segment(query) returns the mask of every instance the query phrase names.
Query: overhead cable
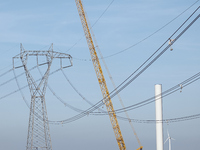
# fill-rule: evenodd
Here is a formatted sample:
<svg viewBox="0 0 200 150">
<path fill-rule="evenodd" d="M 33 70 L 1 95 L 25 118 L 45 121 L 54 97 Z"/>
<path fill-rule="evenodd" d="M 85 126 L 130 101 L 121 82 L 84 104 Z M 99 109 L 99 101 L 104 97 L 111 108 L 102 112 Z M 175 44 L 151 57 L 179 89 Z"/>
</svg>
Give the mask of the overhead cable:
<svg viewBox="0 0 200 150">
<path fill-rule="evenodd" d="M 71 86 L 77 93 L 80 97 L 90 105 L 93 106 L 94 104 L 87 99 L 79 92 L 68 78 L 67 76 L 61 68 L 61 70 L 65 78 Z M 107 111 L 102 110 L 101 108 L 97 108 L 98 110 L 98 111 L 106 113 Z"/>
<path fill-rule="evenodd" d="M 146 40 L 152 36 L 157 33 L 164 28 L 174 21 L 187 11 L 199 1 L 200 0 L 198 0 L 195 2 L 190 6 L 182 12 L 177 16 L 170 21 L 166 24 L 151 34 L 143 39 L 132 45 L 118 52 L 104 57 L 104 59 L 106 59 L 113 56 L 117 55 L 126 51 L 130 49 L 131 48 L 132 48 Z M 196 11 L 200 8 L 198 7 Z"/>
<path fill-rule="evenodd" d="M 69 108 L 75 111 L 80 113 L 80 112 L 84 111 L 83 110 L 76 108 L 71 105 L 70 105 L 62 100 L 62 98 L 57 95 L 53 90 L 49 84 L 47 84 L 47 86 L 54 96 L 62 103 Z M 40 71 L 39 67 L 36 68 L 38 69 L 41 76 L 42 76 L 41 69 Z M 62 70 L 61 68 L 60 70 Z"/>
<path fill-rule="evenodd" d="M 131 120 L 132 122 L 137 123 L 162 123 L 160 122 L 165 123 L 172 123 L 186 121 L 195 119 L 199 119 L 200 118 L 200 114 L 197 114 L 193 115 L 187 116 L 176 118 L 172 118 L 160 120 L 146 120 L 134 119 L 130 119 L 118 116 L 119 119 L 120 117 L 120 119 L 125 121 L 129 121 Z"/>
<path fill-rule="evenodd" d="M 20 74 L 15 77 L 12 78 L 0 84 L 0 86 L 2 86 L 12 81 L 13 79 L 14 81 L 16 77 L 17 78 L 25 74 L 25 72 L 24 72 Z M 13 68 L 11 69 L 2 75 L 4 75 L 8 73 L 13 70 Z M 28 70 L 30 71 L 36 68 L 38 66 L 35 66 L 30 69 Z"/>
<path fill-rule="evenodd" d="M 113 97 L 118 93 L 115 93 L 115 90 L 117 89 L 119 93 L 121 91 L 126 87 L 140 75 L 148 68 L 161 56 L 162 56 L 171 45 L 167 45 L 154 59 L 153 57 L 164 45 L 168 40 L 162 45 L 162 46 L 147 59 L 144 63 L 125 80 L 120 84 L 117 88 L 110 93 L 112 98 Z M 172 42 L 172 44 L 177 41 L 184 32 L 200 17 L 200 13 L 183 31 L 177 36 L 176 36 Z M 169 39 L 171 39 L 171 38 L 180 28 L 171 35 Z M 148 62 L 149 60 L 150 62 L 144 67 L 143 66 Z M 132 76 L 137 72 L 139 71 L 133 78 Z M 142 66 L 144 68 L 142 69 L 140 68 L 142 68 Z M 182 23 L 181 28 L 183 25 Z M 188 20 L 187 18 L 186 22 Z M 185 21 L 184 24 L 186 23 Z M 140 70 L 141 69 L 141 71 L 138 70 Z M 151 60 L 152 59 L 154 60 Z"/>
<path fill-rule="evenodd" d="M 165 44 L 168 40 L 155 52 L 133 73 L 123 82 L 115 89 L 110 93 L 110 98 L 111 98 L 117 95 L 118 92 L 120 92 L 131 83 L 140 75 L 160 57 L 173 43 L 175 43 L 186 30 L 200 17 L 200 13 L 187 27 L 183 29 L 183 30 L 179 35 L 175 37 L 171 44 L 171 45 L 166 46 L 157 56 L 154 57 L 156 58 L 152 58 Z M 104 104 L 103 100 L 107 98 L 105 96 L 103 99 L 94 105 L 83 112 L 75 116 L 65 120 L 60 121 L 66 123 L 74 121 L 79 119 L 85 116 L 88 112 L 92 112 L 103 105 L 105 105 Z M 197 10 L 195 10 L 191 16 L 174 32 L 170 38 L 178 32 L 181 28 L 193 15 Z M 148 62 L 151 58 L 154 60 L 152 60 L 138 73 L 133 77 L 132 77 L 142 66 Z"/>
<path fill-rule="evenodd" d="M 182 87 L 185 87 L 200 79 L 200 72 L 196 74 L 182 82 L 163 92 L 162 91 L 162 97 L 165 97 L 170 95 L 174 93 L 175 92 L 180 90 L 180 85 L 182 85 Z M 120 109 L 115 110 L 115 113 L 118 114 L 123 112 L 124 110 L 123 109 L 127 109 L 126 110 L 126 111 L 130 111 L 130 110 L 138 108 L 144 106 L 153 102 L 156 102 L 154 101 L 158 99 L 156 98 L 161 96 L 161 95 L 157 95 L 148 99 L 133 105 L 126 107 L 122 109 Z M 90 115 L 88 114 L 95 115 L 108 115 L 108 113 L 113 113 L 111 112 L 104 113 L 100 112 L 93 112 L 95 108 L 92 109 L 92 107 L 87 110 L 83 112 L 82 111 L 82 115 Z M 59 121 L 48 121 L 53 124 L 58 124 L 62 122 L 62 124 L 69 123 L 75 121 L 77 116 L 75 116 L 73 117 L 65 120 Z M 128 121 L 133 120 L 135 123 L 135 119 L 133 119 L 122 117 L 118 115 L 117 116 L 118 118 L 124 120 Z M 99 103 L 95 105 L 97 106 L 95 107 L 100 107 L 102 103 L 97 102 Z"/>
<path fill-rule="evenodd" d="M 13 70 L 13 68 L 1 74 L 0 77 L 1 77 L 7 74 Z"/>
<path fill-rule="evenodd" d="M 47 86 L 54 96 L 62 103 L 67 107 L 75 111 L 81 113 L 79 112 L 83 112 L 83 110 L 77 108 L 67 103 L 60 97 L 56 94 L 50 86 L 48 83 Z M 18 90 L 11 93 L 10 96 L 12 94 L 19 91 L 20 91 L 21 94 L 23 99 L 29 109 L 30 107 L 27 100 L 26 99 L 22 91 L 22 89 L 23 89 L 28 86 L 28 85 L 21 88 L 20 87 L 17 77 L 18 77 L 20 76 L 16 76 L 15 70 L 13 69 L 14 74 L 18 88 Z M 41 71 L 38 66 L 37 67 L 42 77 L 42 75 Z M 87 100 L 90 105 L 93 105 L 91 102 Z M 8 96 L 10 95 L 8 95 L 5 96 L 1 98 L 4 98 Z M 38 79 L 38 80 L 35 81 L 37 82 L 42 79 Z M 55 71 L 57 72 L 58 71 L 63 69 L 60 69 Z M 56 72 L 54 71 L 54 72 L 50 74 L 50 75 Z M 35 65 L 34 69 L 36 67 Z M 103 109 L 102 112 L 104 112 Z M 70 80 L 69 82 L 71 83 Z M 73 86 L 72 83 L 71 85 Z"/>
<path fill-rule="evenodd" d="M 198 2 L 200 1 L 198 0 L 195 2 L 190 6 L 182 12 L 177 16 L 170 21 L 166 24 L 151 34 L 143 39 L 128 47 L 120 51 L 110 55 L 106 56 L 104 56 L 104 59 L 106 59 L 119 54 L 124 52 L 136 46 L 146 40 L 152 36 L 157 33 L 164 28 L 174 21 L 187 11 Z M 75 58 L 76 60 L 87 61 L 87 59 L 79 58 Z M 195 11 L 194 14 L 200 7 L 200 5 Z M 73 47 L 77 44 L 80 40 L 78 41 L 77 41 L 75 45 Z M 90 58 L 89 61 L 91 61 Z M 82 36 L 81 40 L 82 38 L 83 38 Z"/>
<path fill-rule="evenodd" d="M 128 106 L 124 108 L 119 109 L 117 109 L 116 108 L 115 113 L 122 113 L 124 110 L 122 109 L 126 109 L 125 110 L 128 111 L 139 108 L 140 107 L 142 107 L 153 102 L 155 102 L 156 99 L 157 101 L 157 97 L 160 97 L 162 95 L 163 98 L 167 96 L 172 94 L 173 93 L 177 91 L 179 91 L 183 88 L 187 86 L 200 79 L 200 72 L 196 74 L 182 82 L 178 84 L 163 92 L 162 93 L 161 95 L 157 95 L 150 98 L 146 100 L 140 102 L 133 105 Z M 102 112 L 98 112 L 99 114 Z"/>
<path fill-rule="evenodd" d="M 23 89 L 28 87 L 28 85 L 24 85 L 26 86 L 20 87 L 20 89 L 18 89 L 7 94 L 1 97 L 0 96 L 0 100 L 5 98 L 17 92 L 18 92 Z M 60 69 L 60 68 L 50 73 L 49 75 L 51 75 L 59 71 Z M 40 81 L 42 79 L 37 79 L 36 82 Z M 20 76 L 19 75 L 17 76 L 16 77 L 16 78 Z M 13 79 L 15 79 L 14 77 Z M 36 66 L 35 65 L 35 67 L 36 67 Z M 20 73 L 20 75 L 21 75 L 21 74 Z"/>
<path fill-rule="evenodd" d="M 21 88 L 20 87 L 17 77 L 15 71 L 15 69 L 13 69 L 14 76 L 19 90 L 22 96 L 22 97 L 28 108 L 30 108 L 30 106 L 23 93 Z"/>
</svg>

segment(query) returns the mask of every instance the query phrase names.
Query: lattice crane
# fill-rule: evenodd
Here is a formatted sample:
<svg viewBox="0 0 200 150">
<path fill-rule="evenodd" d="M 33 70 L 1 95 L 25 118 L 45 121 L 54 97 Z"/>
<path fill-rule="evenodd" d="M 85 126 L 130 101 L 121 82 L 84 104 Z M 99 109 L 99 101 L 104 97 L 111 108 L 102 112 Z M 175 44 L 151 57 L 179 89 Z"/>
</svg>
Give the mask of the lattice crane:
<svg viewBox="0 0 200 150">
<path fill-rule="evenodd" d="M 117 142 L 120 150 L 126 150 L 126 147 L 121 132 L 113 106 L 108 89 L 106 83 L 102 70 L 95 48 L 88 24 L 82 3 L 82 1 L 80 0 L 75 0 L 78 11 L 82 25 L 87 42 L 92 60 L 93 64 L 96 74 L 100 87 L 104 100 L 103 102 L 105 103 L 109 116 L 112 126 Z"/>
</svg>

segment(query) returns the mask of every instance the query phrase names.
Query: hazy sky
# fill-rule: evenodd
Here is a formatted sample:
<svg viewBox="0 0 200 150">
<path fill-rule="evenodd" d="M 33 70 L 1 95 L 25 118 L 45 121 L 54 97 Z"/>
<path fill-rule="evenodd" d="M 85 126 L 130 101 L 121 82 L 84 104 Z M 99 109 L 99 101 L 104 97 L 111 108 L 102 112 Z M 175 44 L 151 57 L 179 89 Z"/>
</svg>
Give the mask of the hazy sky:
<svg viewBox="0 0 200 150">
<path fill-rule="evenodd" d="M 80 93 L 88 100 L 95 104 L 102 99 L 101 93 L 93 66 L 78 13 L 76 6 L 75 1 L 71 0 L 66 1 L 62 0 L 58 1 L 46 0 L 27 1 L 23 0 L 16 1 L 12 0 L 0 1 L 0 49 L 1 53 L 0 74 L 0 150 L 22 150 L 26 148 L 28 128 L 29 110 L 25 103 L 14 79 L 13 70 L 5 75 L 1 75 L 12 69 L 12 58 L 20 53 L 20 44 L 21 42 L 26 50 L 47 50 L 53 42 L 55 51 L 66 53 L 70 54 L 73 58 L 73 66 L 64 70 L 65 74 Z M 114 0 L 108 9 L 108 7 L 112 0 L 83 0 L 84 7 L 91 25 L 95 24 L 92 28 L 99 46 L 114 80 L 117 86 L 122 82 L 132 73 L 152 54 L 169 38 L 172 34 L 191 14 L 200 4 L 200 2 L 195 0 L 188 1 L 184 0 L 170 0 L 166 1 L 160 0 L 142 0 L 138 1 L 128 0 Z M 154 96 L 154 84 L 161 84 L 164 91 L 178 84 L 199 72 L 200 60 L 200 41 L 200 18 L 172 45 L 173 51 L 168 50 L 141 75 L 120 93 L 125 106 L 129 106 L 150 98 Z M 54 150 L 116 150 L 118 147 L 108 116 L 97 116 L 89 115 L 76 121 L 66 124 L 54 125 L 50 123 L 50 130 L 52 142 L 52 146 Z M 200 81 L 198 80 L 183 89 L 163 98 L 163 119 L 177 118 L 192 115 L 199 114 L 200 99 L 199 90 Z M 172 142 L 172 149 L 179 149 L 184 150 L 200 148 L 200 119 L 164 124 L 164 141 L 167 137 L 167 129 L 170 134 L 176 140 Z M 84 110 L 90 107 L 70 85 L 60 70 L 49 77 L 48 84 L 59 97 L 68 104 L 80 109 Z M 64 106 L 53 94 L 47 87 L 46 98 L 48 116 L 49 120 L 59 121 L 72 117 L 79 113 Z M 133 122 L 135 129 L 142 144 L 145 150 L 155 150 L 156 146 L 155 123 L 135 123 Z M 155 104 L 152 103 L 145 106 L 129 111 L 129 115 L 131 119 L 151 120 L 155 120 Z M 119 123 L 126 146 L 128 150 L 137 149 L 139 146 L 128 122 L 118 119 Z M 112 85 L 104 66 L 100 60 L 109 91 L 113 90 Z M 27 85 L 26 75 L 23 75 L 17 78 L 21 87 Z M 116 96 L 112 100 L 115 109 L 123 108 Z M 30 103 L 30 93 L 28 87 L 22 90 L 26 100 Z M 60 67 L 59 62 L 55 60 L 51 69 L 52 72 Z M 15 69 L 16 74 L 18 75 L 24 72 L 23 68 Z M 189 20 L 189 24 L 200 12 L 199 9 L 196 14 Z M 19 65 L 21 60 L 16 60 L 14 65 Z M 36 68 L 31 74 L 39 74 Z M 168 150 L 168 142 L 164 146 L 165 150 Z M 120 116 L 126 116 L 121 112 Z"/>
</svg>

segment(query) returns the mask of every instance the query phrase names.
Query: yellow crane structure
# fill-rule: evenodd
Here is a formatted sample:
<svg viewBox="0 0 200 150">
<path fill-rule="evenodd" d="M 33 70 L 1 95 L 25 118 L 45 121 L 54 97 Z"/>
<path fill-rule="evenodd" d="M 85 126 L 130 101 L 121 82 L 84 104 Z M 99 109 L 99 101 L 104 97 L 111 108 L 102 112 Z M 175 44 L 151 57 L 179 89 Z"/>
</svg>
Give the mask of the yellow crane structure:
<svg viewBox="0 0 200 150">
<path fill-rule="evenodd" d="M 91 57 L 96 74 L 100 87 L 104 100 L 103 102 L 105 103 L 109 116 L 112 126 L 117 142 L 120 150 L 126 150 L 126 147 L 123 138 L 118 122 L 113 106 L 108 89 L 106 83 L 102 70 L 95 48 L 88 23 L 86 17 L 86 15 L 84 11 L 83 5 L 81 0 L 75 0 L 78 11 L 82 25 L 87 42 L 89 49 Z"/>
<path fill-rule="evenodd" d="M 99 53 L 102 61 L 103 61 L 103 63 L 108 74 L 111 81 L 116 92 L 119 100 L 121 104 L 126 116 L 129 121 L 129 123 L 134 134 L 140 147 L 136 150 L 142 150 L 143 148 L 143 146 L 142 146 L 140 141 L 136 132 L 129 116 L 126 110 L 120 95 L 118 91 L 117 90 L 116 86 L 114 82 L 110 72 L 108 68 L 101 52 L 99 48 L 94 35 L 92 31 L 93 30 L 90 30 L 94 39 L 94 42 Z"/>
</svg>

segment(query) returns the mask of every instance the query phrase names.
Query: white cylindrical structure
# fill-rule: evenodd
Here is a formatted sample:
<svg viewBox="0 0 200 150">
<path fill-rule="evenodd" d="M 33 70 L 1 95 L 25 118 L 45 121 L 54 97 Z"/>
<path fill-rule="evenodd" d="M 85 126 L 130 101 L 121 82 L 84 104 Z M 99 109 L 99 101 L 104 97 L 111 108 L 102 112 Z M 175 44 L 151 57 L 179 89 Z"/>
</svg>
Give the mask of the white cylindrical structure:
<svg viewBox="0 0 200 150">
<path fill-rule="evenodd" d="M 163 120 L 162 109 L 162 85 L 160 84 L 156 84 L 155 87 L 155 105 L 156 109 L 155 107 L 156 113 L 156 120 Z M 157 121 L 156 124 L 156 144 L 157 150 L 163 150 L 163 125 L 162 121 Z"/>
</svg>

